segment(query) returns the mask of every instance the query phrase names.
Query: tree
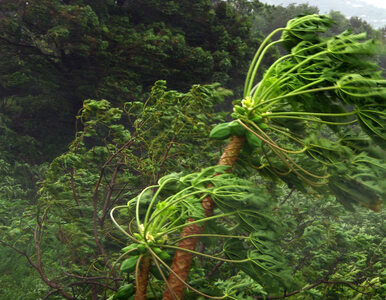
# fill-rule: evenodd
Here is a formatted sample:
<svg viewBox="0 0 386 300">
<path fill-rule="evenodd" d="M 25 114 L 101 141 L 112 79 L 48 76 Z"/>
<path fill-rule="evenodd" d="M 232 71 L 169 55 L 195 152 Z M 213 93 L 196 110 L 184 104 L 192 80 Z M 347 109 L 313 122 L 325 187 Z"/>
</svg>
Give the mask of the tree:
<svg viewBox="0 0 386 300">
<path fill-rule="evenodd" d="M 84 99 L 107 99 L 117 107 L 127 101 L 145 101 L 154 82 L 161 78 L 167 81 L 172 89 L 187 90 L 195 83 L 221 82 L 228 88 L 237 89 L 241 84 L 257 41 L 251 33 L 247 17 L 240 16 L 233 8 L 222 2 L 215 6 L 209 1 L 120 1 L 60 1 L 32 0 L 27 2 L 19 1 L 2 1 L 0 5 L 2 13 L 0 20 L 0 54 L 3 58 L 0 68 L 0 91 L 2 107 L 12 125 L 10 129 L 21 135 L 35 139 L 35 156 L 33 160 L 38 163 L 55 157 L 64 150 L 72 139 L 74 131 L 73 118 L 81 107 Z"/>
<path fill-rule="evenodd" d="M 166 277 L 174 274 L 169 266 L 178 242 L 200 240 L 198 249 L 191 252 L 199 257 L 191 262 L 193 270 L 186 281 L 196 292 L 185 291 L 185 299 L 197 299 L 195 292 L 228 299 L 272 298 L 290 295 L 316 297 L 360 296 L 362 292 L 375 297 L 382 296 L 382 252 L 377 224 L 382 217 L 362 212 L 373 228 L 355 227 L 358 222 L 345 215 L 343 225 L 336 220 L 343 210 L 333 199 L 334 195 L 348 207 L 361 203 L 378 210 L 385 189 L 379 179 L 384 177 L 384 151 L 373 143 L 383 144 L 384 113 L 381 109 L 384 101 L 384 82 L 375 68 L 368 60 L 373 53 L 371 42 L 364 42 L 361 35 L 342 34 L 336 39 L 319 40 L 317 32 L 330 22 L 324 17 L 311 16 L 290 22 L 280 38 L 292 52 L 277 61 L 265 73 L 260 84 L 255 86 L 256 68 L 261 58 L 257 55 L 248 77 L 244 101 L 235 101 L 234 121 L 225 123 L 225 113 L 213 113 L 213 106 L 230 93 L 217 85 L 195 86 L 187 93 L 166 90 L 165 83 L 159 80 L 153 88 L 147 101 L 128 102 L 118 108 L 105 101 L 86 100 L 78 118 L 82 125 L 68 151 L 52 162 L 42 183 L 37 206 L 34 201 L 23 207 L 24 196 L 20 189 L 9 188 L 20 183 L 16 168 L 11 176 L 19 180 L 5 180 L 0 188 L 0 208 L 5 211 L 13 193 L 22 200 L 15 202 L 15 213 L 24 212 L 1 227 L 1 242 L 8 247 L 0 258 L 7 257 L 11 249 L 25 257 L 41 279 L 38 292 L 25 292 L 14 287 L 15 283 L 2 276 L 10 290 L 1 291 L 8 299 L 18 293 L 25 299 L 36 299 L 37 294 L 49 298 L 121 298 L 133 294 L 135 282 L 138 298 L 160 299 Z M 232 162 L 225 160 L 225 166 L 215 166 L 222 142 L 207 139 L 212 124 L 222 123 L 212 130 L 212 137 L 225 138 L 235 135 L 232 144 L 240 151 L 233 175 L 226 172 Z M 194 230 L 202 230 L 204 222 L 206 227 L 196 236 L 179 237 L 180 232 L 194 224 Z M 260 50 L 261 55 L 273 47 L 266 39 Z M 14 167 L 3 162 L 0 166 L 6 175 Z M 92 9 L 103 15 L 103 3 L 96 3 Z M 210 204 L 206 216 L 200 204 L 203 199 Z M 108 212 L 114 205 L 113 224 L 108 217 Z M 363 76 L 343 77 L 353 70 Z M 374 141 L 364 134 L 362 129 L 368 130 Z M 347 255 L 341 250 L 350 247 Z M 146 282 L 150 277 L 150 285 L 147 290 Z M 303 191 L 304 197 L 295 190 Z"/>
<path fill-rule="evenodd" d="M 232 159 L 224 164 L 231 168 L 241 149 L 246 135 L 249 147 L 258 147 L 261 172 L 267 171 L 272 176 L 278 176 L 290 186 L 306 191 L 308 187 L 321 191 L 321 187 L 328 186 L 328 191 L 350 210 L 353 204 L 363 204 L 374 210 L 379 210 L 384 193 L 381 182 L 377 180 L 384 170 L 380 154 L 362 151 L 371 145 L 371 141 L 357 134 L 360 127 L 345 127 L 356 123 L 378 143 L 384 146 L 385 134 L 383 129 L 385 121 L 382 102 L 385 96 L 385 82 L 379 75 L 376 66 L 364 59 L 374 54 L 375 45 L 373 41 L 363 41 L 364 35 L 356 35 L 346 32 L 326 40 L 321 40 L 316 33 L 325 31 L 332 21 L 325 16 L 312 15 L 293 19 L 287 23 L 287 27 L 278 29 L 268 36 L 258 50 L 250 68 L 246 81 L 243 100 L 235 105 L 233 117 L 237 120 L 227 124 L 221 124 L 212 130 L 213 137 L 222 139 L 234 135 L 223 157 Z M 201 199 L 205 217 L 199 221 L 188 219 L 188 223 L 181 234 L 181 241 L 175 255 L 164 299 L 181 299 L 192 256 L 180 253 L 187 252 L 194 253 L 197 237 L 187 243 L 187 236 L 201 236 L 203 228 L 195 223 L 211 219 L 214 213 L 214 204 L 211 193 Z M 283 44 L 291 53 L 276 61 L 266 72 L 263 78 L 258 84 L 254 85 L 256 72 L 267 49 L 279 42 Z M 151 248 L 151 240 L 146 235 L 146 230 L 141 229 L 138 213 L 136 217 L 140 236 L 136 241 L 140 243 L 144 243 L 154 258 Z M 279 31 L 284 31 L 279 41 L 269 43 L 270 38 Z M 137 282 L 142 292 L 137 299 L 143 299 L 145 289 Z M 283 123 L 282 119 L 291 119 L 295 121 L 290 125 Z M 154 196 L 151 203 L 156 202 L 158 197 Z M 147 269 L 138 269 L 146 274 Z M 312 159 L 305 162 L 305 156 Z M 299 157 L 306 166 L 302 166 Z M 140 204 L 137 199 L 137 211 Z M 220 158 L 220 165 L 225 163 Z"/>
<path fill-rule="evenodd" d="M 12 249 L 18 254 L 12 261 L 26 258 L 31 268 L 22 269 L 26 276 L 33 268 L 40 279 L 35 276 L 23 277 L 26 283 L 33 282 L 29 288 L 39 286 L 39 290 L 18 290 L 15 282 L 5 280 L 12 277 L 2 277 L 5 286 L 10 287 L 2 292 L 1 297 L 22 297 L 32 299 L 58 294 L 66 298 L 90 298 L 104 295 L 103 290 L 115 291 L 123 279 L 113 271 L 113 281 L 107 280 L 114 259 L 119 256 L 119 250 L 126 241 L 116 242 L 121 238 L 110 221 L 108 212 L 116 204 L 126 203 L 127 199 L 138 193 L 140 189 L 155 182 L 167 172 L 199 168 L 207 163 L 214 164 L 215 154 L 207 150 L 213 147 L 219 147 L 219 143 L 207 140 L 212 122 L 224 121 L 225 113 L 214 113 L 212 108 L 231 93 L 218 85 L 194 86 L 186 94 L 167 90 L 165 81 L 158 81 L 146 102 L 128 102 L 121 108 L 112 107 L 108 100 L 86 100 L 77 121 L 83 123 L 68 151 L 54 159 L 42 176 L 38 198 L 34 199 L 33 182 L 29 183 L 31 190 L 29 195 L 23 195 L 21 187 L 27 188 L 27 184 L 22 184 L 20 176 L 6 177 L 0 189 L 0 207 L 2 214 L 12 213 L 1 225 L 1 243 L 10 249 L 2 251 L 2 265 L 9 266 L 8 255 Z M 6 174 L 11 165 L 2 163 L 1 171 Z M 26 172 L 20 167 L 16 168 L 14 172 Z M 186 158 L 186 153 L 190 153 L 190 158 Z"/>
<path fill-rule="evenodd" d="M 284 27 L 289 20 L 294 18 L 300 15 L 313 14 L 319 13 L 318 8 L 307 4 L 302 4 L 298 5 L 292 4 L 288 5 L 287 7 L 264 4 L 258 1 L 248 1 L 245 5 L 250 8 L 242 10 L 247 14 L 251 16 L 251 21 L 253 30 L 257 32 L 261 32 L 265 36 L 277 28 Z M 236 0 L 235 2 L 236 8 L 241 1 Z"/>
</svg>

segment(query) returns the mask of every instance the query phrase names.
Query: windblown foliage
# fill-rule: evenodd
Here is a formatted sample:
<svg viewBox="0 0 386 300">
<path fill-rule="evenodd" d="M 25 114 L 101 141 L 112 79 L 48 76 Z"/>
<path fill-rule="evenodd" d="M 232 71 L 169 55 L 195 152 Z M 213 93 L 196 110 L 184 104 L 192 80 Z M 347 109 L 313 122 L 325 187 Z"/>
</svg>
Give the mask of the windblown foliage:
<svg viewBox="0 0 386 300">
<path fill-rule="evenodd" d="M 203 299 L 204 294 L 216 299 L 255 299 L 291 297 L 295 299 L 382 299 L 386 298 L 384 254 L 384 212 L 367 211 L 361 205 L 379 211 L 385 196 L 385 82 L 377 65 L 378 42 L 369 41 L 355 29 L 328 38 L 330 18 L 314 15 L 296 18 L 263 41 L 247 76 L 243 99 L 234 101 L 234 120 L 225 123 L 226 113 L 215 107 L 232 94 L 218 85 L 194 85 L 188 92 L 167 91 L 165 81 L 159 81 L 147 92 L 157 78 L 168 79 L 172 87 L 187 89 L 194 82 L 220 81 L 238 92 L 246 67 L 246 59 L 256 47 L 248 29 L 258 27 L 278 11 L 273 21 L 284 22 L 293 12 L 286 13 L 253 1 L 56 1 L 32 0 L 27 2 L 3 1 L 0 5 L 0 51 L 2 58 L 0 76 L 1 109 L 0 116 L 0 173 L 3 179 L 0 187 L 1 299 L 126 299 L 136 291 L 146 262 L 151 267 L 146 299 L 160 299 L 167 285 L 165 277 L 171 273 L 171 258 L 181 240 L 180 232 L 187 227 L 186 220 L 206 230 L 193 238 L 199 238 L 198 247 L 189 251 L 195 254 L 186 283 L 184 299 Z M 222 143 L 208 138 L 212 128 L 211 136 L 222 140 L 235 135 L 246 141 L 233 174 L 228 174 L 224 166 L 208 167 L 216 164 Z M 108 100 L 85 100 L 77 118 L 77 132 L 67 152 L 55 158 L 50 165 L 34 166 L 47 154 L 54 156 L 69 139 L 71 115 L 81 107 L 80 100 L 91 97 Z M 213 215 L 205 215 L 199 202 L 208 195 L 216 205 Z M 271 54 L 282 43 L 289 51 L 266 68 Z M 336 200 L 354 211 L 348 214 Z M 37 195 L 36 180 L 40 189 Z"/>
<path fill-rule="evenodd" d="M 352 34 L 348 31 L 330 38 L 317 36 L 317 32 L 325 32 L 331 21 L 327 16 L 310 15 L 289 21 L 287 27 L 278 29 L 266 38 L 257 52 L 249 70 L 244 91 L 244 99 L 236 103 L 232 117 L 238 119 L 240 133 L 245 134 L 241 129 L 247 130 L 246 135 L 250 145 L 259 146 L 254 150 L 260 153 L 258 167 L 262 171 L 279 177 L 290 185 L 305 190 L 307 185 L 317 189 L 327 184 L 334 195 L 347 207 L 361 203 L 376 211 L 380 209 L 381 199 L 385 199 L 384 183 L 380 179 L 385 170 L 383 159 L 384 151 L 371 151 L 370 147 L 375 143 L 384 149 L 386 136 L 385 131 L 385 115 L 386 81 L 382 78 L 376 65 L 370 59 L 377 51 L 377 43 L 372 40 L 365 40 L 365 34 Z M 270 66 L 259 83 L 255 84 L 255 77 L 266 50 L 280 42 L 289 50 L 289 54 L 283 56 Z M 279 31 L 283 32 L 279 40 L 272 42 L 268 41 Z M 371 139 L 365 137 L 363 133 L 367 134 Z"/>
<path fill-rule="evenodd" d="M 318 33 L 324 33 L 332 22 L 327 16 L 309 15 L 290 20 L 285 28 L 280 28 L 268 35 L 259 48 L 251 64 L 246 80 L 243 101 L 236 101 L 232 116 L 236 121 L 217 125 L 211 132 L 211 137 L 222 140 L 232 136 L 246 136 L 245 151 L 259 155 L 259 163 L 256 167 L 261 173 L 282 179 L 290 187 L 305 191 L 312 187 L 317 191 L 333 194 L 346 207 L 352 209 L 354 204 L 362 204 L 376 211 L 380 210 L 381 200 L 385 195 L 383 179 L 386 169 L 381 156 L 361 151 L 364 147 L 369 147 L 374 141 L 383 146 L 385 139 L 385 114 L 386 82 L 381 76 L 377 66 L 370 61 L 377 50 L 374 40 L 364 41 L 365 35 L 346 32 L 334 37 L 320 37 Z M 266 255 L 265 250 L 274 252 L 275 247 L 252 242 L 258 252 L 255 257 L 252 250 L 245 256 L 239 243 L 230 242 L 223 244 L 232 262 L 250 259 L 238 267 L 252 278 L 265 286 L 264 277 L 275 273 L 277 263 L 272 255 Z M 185 189 L 167 199 L 171 202 L 154 214 L 163 220 L 154 232 L 147 232 L 150 211 L 158 196 L 158 191 L 150 202 L 143 225 L 140 223 L 139 204 L 141 197 L 137 198 L 136 218 L 138 229 L 145 245 L 170 231 L 169 227 L 175 225 L 169 207 L 184 198 Z M 174 277 L 186 286 L 200 294 L 185 282 L 186 272 L 190 265 L 190 258 L 180 256 L 180 251 L 200 254 L 181 242 L 176 252 L 169 279 L 163 299 L 179 299 L 181 295 L 180 284 L 174 284 Z M 201 201 L 206 217 L 192 212 L 186 219 L 187 223 L 176 228 L 188 227 L 193 233 L 192 237 L 201 236 L 202 229 L 191 226 L 216 217 L 203 201 L 208 197 L 221 209 L 225 209 L 223 199 L 218 199 L 218 195 L 206 190 L 220 188 L 212 182 L 206 182 L 206 186 L 201 186 L 202 197 L 189 200 L 189 206 Z M 279 43 L 289 50 L 289 54 L 282 56 L 267 69 L 261 81 L 255 84 L 255 77 L 263 57 L 269 48 Z M 240 214 L 235 227 L 247 224 L 252 235 L 262 231 L 267 237 L 269 230 L 253 228 L 259 221 L 249 217 L 263 212 L 254 208 Z M 136 279 L 137 297 L 146 293 L 146 282 Z M 236 206 L 229 205 L 229 214 L 237 214 L 241 211 Z M 270 39 L 282 30 L 280 40 L 269 43 Z M 237 203 L 239 195 L 228 193 L 232 203 Z M 138 259 L 136 273 L 147 274 L 148 270 L 137 268 L 140 264 Z M 270 265 L 265 267 L 256 261 L 259 257 Z M 368 133 L 372 140 L 360 137 L 363 132 Z M 283 123 L 283 119 L 293 120 L 292 124 Z M 187 189 L 195 188 L 195 179 Z M 224 187 L 229 187 L 225 180 L 220 180 Z M 186 207 L 177 214 L 183 217 Z M 181 238 L 188 238 L 183 230 Z M 148 248 L 154 260 L 158 259 Z M 349 138 L 355 134 L 359 139 Z M 214 299 L 223 298 L 205 295 Z M 234 138 L 229 145 L 233 147 Z M 176 179 L 170 178 L 163 183 Z M 160 191 L 164 186 L 160 183 Z"/>
<path fill-rule="evenodd" d="M 25 2 L 6 0 L 0 2 L 0 98 L 1 110 L 10 121 L 8 126 L 22 136 L 28 136 L 35 141 L 33 155 L 27 151 L 34 161 L 51 160 L 65 150 L 74 133 L 74 117 L 81 108 L 84 99 L 106 99 L 117 107 L 128 101 L 145 101 L 154 82 L 160 79 L 166 80 L 171 88 L 186 91 L 194 84 L 220 82 L 227 88 L 240 89 L 248 64 L 257 42 L 252 36 L 247 18 L 240 15 L 231 7 L 225 3 L 214 6 L 210 0 L 194 1 L 167 1 L 161 0 L 121 1 L 85 1 L 30 0 Z M 21 153 L 27 150 L 20 148 Z"/>
<path fill-rule="evenodd" d="M 289 269 L 285 267 L 280 250 L 274 242 L 277 238 L 279 225 L 272 217 L 272 207 L 274 203 L 269 193 L 261 188 L 256 188 L 252 182 L 227 173 L 227 166 L 218 166 L 205 169 L 198 173 L 189 174 L 184 176 L 174 173 L 161 178 L 157 185 L 150 186 L 145 189 L 135 198 L 131 200 L 125 205 L 115 207 L 111 212 L 111 217 L 118 228 L 134 242 L 124 249 L 126 255 L 132 255 L 121 264 L 125 272 L 132 272 L 139 273 L 139 263 L 142 257 L 150 254 L 165 281 L 168 273 L 173 272 L 167 264 L 170 257 L 167 251 L 180 249 L 174 245 L 180 240 L 180 232 L 189 218 L 195 218 L 188 225 L 196 224 L 201 225 L 206 222 L 209 228 L 205 234 L 186 236 L 182 238 L 201 237 L 208 239 L 219 239 L 224 248 L 215 254 L 186 250 L 203 257 L 234 264 L 259 283 L 265 286 L 270 284 L 272 289 L 280 289 L 290 284 Z M 119 225 L 113 215 L 115 209 L 132 211 L 132 217 L 136 224 L 136 229 L 129 233 Z M 209 196 L 213 199 L 220 211 L 213 216 L 205 217 L 201 205 L 201 200 Z M 237 289 L 219 297 L 204 295 L 208 298 L 221 299 L 231 297 L 236 293 Z M 186 286 L 201 295 L 204 294 L 186 283 Z M 133 262 L 132 268 L 125 268 L 125 262 Z M 282 280 L 274 286 L 272 281 Z M 217 221 L 222 218 L 221 224 Z M 161 266 L 167 268 L 162 270 Z M 138 260 L 137 265 L 133 264 Z"/>
</svg>

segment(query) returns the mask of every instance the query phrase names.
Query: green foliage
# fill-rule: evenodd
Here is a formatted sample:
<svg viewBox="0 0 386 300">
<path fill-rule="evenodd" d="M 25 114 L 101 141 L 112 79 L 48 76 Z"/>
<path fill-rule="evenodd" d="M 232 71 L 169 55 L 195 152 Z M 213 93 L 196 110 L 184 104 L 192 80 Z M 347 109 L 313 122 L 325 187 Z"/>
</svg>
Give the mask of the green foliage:
<svg viewBox="0 0 386 300">
<path fill-rule="evenodd" d="M 380 74 L 376 64 L 369 59 L 377 52 L 377 44 L 372 40 L 365 40 L 365 34 L 352 34 L 348 30 L 337 36 L 321 38 L 318 33 L 326 31 L 332 20 L 326 16 L 310 15 L 291 19 L 285 28 L 280 28 L 268 35 L 258 50 L 248 72 L 244 90 L 244 99 L 240 102 L 236 100 L 232 116 L 248 131 L 246 135 L 249 146 L 255 146 L 262 155 L 259 168 L 279 177 L 290 185 L 306 191 L 306 186 L 321 188 L 327 184 L 331 192 L 348 208 L 352 208 L 352 204 L 361 204 L 378 211 L 382 201 L 385 197 L 382 179 L 386 174 L 382 155 L 374 155 L 357 149 L 363 140 L 344 142 L 347 135 L 353 135 L 361 130 L 369 135 L 379 146 L 384 148 L 386 137 L 384 130 L 386 124 L 384 102 L 386 98 L 386 90 L 385 81 Z M 277 60 L 267 69 L 261 81 L 255 84 L 255 78 L 263 57 L 268 49 L 279 42 L 290 52 Z M 271 38 L 278 32 L 282 32 L 280 39 L 270 43 Z"/>
<path fill-rule="evenodd" d="M 195 169 L 217 159 L 217 154 L 210 151 L 217 143 L 210 142 L 207 137 L 212 123 L 224 121 L 224 113 L 213 113 L 214 106 L 222 102 L 230 93 L 217 84 L 204 86 L 195 85 L 188 93 L 181 93 L 167 89 L 164 81 L 158 81 L 153 88 L 146 102 L 128 102 L 121 108 L 112 107 L 107 100 L 86 100 L 78 118 L 82 125 L 82 130 L 78 132 L 67 152 L 53 160 L 45 174 L 45 179 L 41 182 L 37 210 L 27 206 L 20 226 L 14 215 L 9 214 L 12 224 L 7 223 L 2 240 L 27 253 L 34 263 L 34 248 L 33 233 L 36 217 L 44 223 L 44 228 L 38 225 L 41 246 L 44 250 L 43 271 L 50 280 L 51 274 L 62 274 L 54 280 L 63 287 L 63 291 L 70 290 L 67 286 L 75 284 L 79 297 L 88 298 L 91 294 L 91 285 L 76 285 L 77 276 L 90 277 L 100 277 L 102 282 L 107 275 L 102 250 L 113 257 L 126 241 L 116 242 L 121 238 L 116 235 L 107 215 L 113 205 L 125 203 L 143 187 L 156 182 L 165 172 Z M 4 181 L 4 191 L 7 198 L 1 199 L 5 211 L 10 209 L 5 206 L 14 193 L 22 193 L 14 182 Z M 59 266 L 58 257 L 66 257 Z M 22 210 L 20 205 L 15 209 L 18 214 Z M 4 171 L 8 170 L 11 166 L 4 164 Z M 103 289 L 99 289 L 99 294 L 103 296 Z M 191 157 L 186 157 L 186 153 L 191 153 Z M 41 292 L 47 292 L 45 287 Z M 64 271 L 73 275 L 68 276 Z"/>
<path fill-rule="evenodd" d="M 385 294 L 384 285 L 383 263 L 384 242 L 382 237 L 384 213 L 375 213 L 362 208 L 351 214 L 345 214 L 341 207 L 329 199 L 312 199 L 298 195 L 287 202 L 283 212 L 293 223 L 293 229 L 289 232 L 285 242 L 285 254 L 294 267 L 294 274 L 305 291 L 296 295 L 293 299 L 321 299 L 325 297 L 335 298 L 370 299 L 381 299 Z M 320 284 L 308 289 L 311 284 L 319 282 Z"/>
<path fill-rule="evenodd" d="M 125 255 L 132 255 L 121 263 L 121 272 L 139 271 L 136 264 L 142 255 L 150 255 L 157 266 L 164 266 L 169 270 L 168 264 L 170 256 L 166 251 L 180 248 L 175 246 L 180 240 L 180 234 L 182 229 L 189 224 L 206 224 L 209 228 L 206 233 L 197 235 L 207 239 L 218 239 L 218 242 L 209 244 L 205 252 L 188 251 L 208 259 L 230 263 L 232 268 L 242 270 L 261 286 L 265 286 L 267 291 L 278 291 L 291 285 L 291 277 L 277 243 L 278 236 L 282 230 L 278 222 L 274 220 L 272 209 L 274 201 L 265 189 L 256 187 L 252 181 L 241 179 L 234 175 L 226 173 L 227 166 L 217 166 L 204 169 L 200 172 L 184 175 L 173 173 L 161 178 L 156 185 L 149 186 L 125 205 L 115 207 L 111 212 L 111 216 L 116 226 L 130 239 L 135 242 L 124 248 Z M 115 220 L 114 210 L 127 210 L 133 219 L 129 222 L 136 222 L 136 228 L 127 231 Z M 211 197 L 219 210 L 212 216 L 204 216 L 201 202 L 207 195 Z M 217 296 L 231 297 L 240 286 L 236 285 L 232 291 L 215 290 Z M 187 223 L 188 218 L 194 218 L 193 222 Z M 142 244 L 143 251 L 139 250 Z M 208 293 L 213 296 L 213 292 Z"/>
<path fill-rule="evenodd" d="M 41 179 L 45 170 L 45 166 L 32 166 L 26 163 L 17 162 L 11 153 L 0 152 L 4 158 L 9 158 L 9 162 L 0 158 L 0 175 L 2 179 L 0 186 L 0 213 L 1 217 L 0 224 L 0 273 L 1 271 L 0 282 L 2 288 L 0 292 L 0 298 L 9 299 L 15 298 L 36 299 L 36 297 L 42 295 L 47 288 L 37 275 L 36 270 L 27 264 L 25 258 L 8 247 L 4 247 L 3 241 L 16 247 L 21 245 L 25 246 L 25 251 L 29 253 L 33 252 L 33 245 L 27 243 L 30 239 L 30 228 L 35 226 L 35 221 L 32 217 L 36 211 L 34 207 L 36 203 L 35 197 L 36 193 L 35 181 Z M 52 251 L 47 251 L 45 259 L 52 260 Z"/>
<path fill-rule="evenodd" d="M 164 286 L 162 272 L 166 277 L 176 243 L 188 217 L 207 223 L 187 283 L 202 293 L 230 299 L 251 299 L 292 294 L 294 299 L 385 299 L 384 230 L 384 212 L 375 213 L 359 208 L 349 214 L 330 197 L 331 192 L 345 207 L 352 209 L 357 203 L 378 211 L 385 196 L 384 110 L 385 84 L 372 58 L 376 53 L 377 43 L 365 39 L 359 32 L 366 31 L 370 37 L 383 38 L 381 34 L 355 18 L 344 20 L 337 13 L 331 15 L 339 26 L 327 29 L 330 19 L 313 15 L 291 21 L 281 37 L 290 52 L 271 64 L 272 57 L 278 54 L 275 42 L 262 50 L 252 66 L 244 99 L 235 101 L 234 121 L 225 120 L 226 113 L 213 112 L 231 93 L 217 85 L 195 85 L 189 89 L 193 82 L 220 82 L 239 97 L 248 60 L 258 43 L 255 37 L 285 25 L 289 19 L 305 12 L 316 13 L 315 9 L 307 6 L 292 6 L 288 9 L 264 5 L 257 1 L 60 1 L 33 0 L 26 2 L 2 1 L 0 17 L 0 136 L 0 215 L 1 299 L 69 298 L 66 292 L 77 298 L 126 299 L 132 295 L 136 264 L 149 254 L 161 265 L 153 265 L 148 299 L 160 299 Z M 226 174 L 222 168 L 202 168 L 216 164 L 222 143 L 208 139 L 209 133 L 216 136 L 221 128 L 221 139 L 245 134 L 247 140 L 234 175 Z M 218 207 L 212 219 L 203 217 L 199 199 L 210 194 Z M 122 235 L 109 220 L 108 213 L 116 204 L 123 207 L 115 218 L 123 230 Z M 72 134 L 73 117 L 80 107 L 75 138 Z M 195 292 L 188 291 L 185 299 L 204 299 Z M 127 201 L 138 202 L 138 213 L 128 208 Z M 166 78 L 170 86 L 187 92 L 167 90 L 165 81 L 154 81 Z M 354 27 L 335 38 L 327 37 L 345 30 L 349 26 Z M 142 224 L 148 211 L 148 233 Z M 71 140 L 68 151 L 57 157 Z M 376 56 L 377 63 L 382 66 L 383 56 Z M 51 164 L 35 164 L 54 158 Z M 136 197 L 145 187 L 152 186 L 140 196 Z M 142 221 L 132 225 L 133 218 Z M 306 89 L 315 89 L 310 96 Z"/>
<path fill-rule="evenodd" d="M 226 88 L 240 89 L 248 63 L 256 42 L 250 31 L 250 25 L 246 17 L 240 16 L 235 9 L 224 3 L 214 6 L 211 1 L 137 1 L 68 1 L 32 0 L 27 2 L 1 1 L 0 36 L 0 55 L 2 59 L 0 66 L 0 101 L 4 113 L 12 122 L 8 127 L 20 135 L 35 138 L 34 162 L 51 160 L 66 149 L 73 136 L 74 128 L 72 119 L 87 98 L 106 99 L 118 107 L 129 101 L 144 101 L 155 81 L 165 79 L 173 89 L 186 90 L 195 83 L 221 82 Z"/>
</svg>

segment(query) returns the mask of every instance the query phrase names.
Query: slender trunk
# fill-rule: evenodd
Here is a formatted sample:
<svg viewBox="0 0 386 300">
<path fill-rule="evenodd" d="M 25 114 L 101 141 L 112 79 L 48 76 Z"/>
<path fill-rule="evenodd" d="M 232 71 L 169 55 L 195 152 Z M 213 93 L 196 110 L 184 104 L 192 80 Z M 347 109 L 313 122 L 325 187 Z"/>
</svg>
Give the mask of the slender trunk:
<svg viewBox="0 0 386 300">
<path fill-rule="evenodd" d="M 91 297 L 92 295 L 92 300 L 98 300 L 98 292 L 97 287 L 96 285 L 92 285 L 91 290 L 92 288 L 92 293 Z"/>
<path fill-rule="evenodd" d="M 245 140 L 245 137 L 241 137 L 233 136 L 230 142 L 224 151 L 219 161 L 218 165 L 228 165 L 229 167 L 228 172 L 232 172 L 232 169 L 238 157 Z M 177 250 L 175 253 L 171 268 L 179 277 L 185 281 L 187 280 L 188 275 L 191 263 L 194 255 L 185 251 Z M 182 299 L 183 293 L 185 287 L 181 280 L 176 277 L 173 273 L 170 273 L 168 280 L 169 285 L 178 299 Z M 181 237 L 196 234 L 201 234 L 205 227 L 194 224 L 192 225 L 188 225 L 182 230 Z M 215 204 L 210 196 L 203 198 L 202 205 L 206 217 L 212 216 Z M 178 247 L 190 250 L 194 250 L 196 248 L 199 238 L 194 236 L 193 238 L 185 239 L 179 243 Z M 162 300 L 176 300 L 176 299 L 167 286 L 163 296 Z M 189 218 L 188 222 L 192 222 L 194 220 Z"/>
<path fill-rule="evenodd" d="M 135 300 L 146 300 L 146 296 L 147 288 L 149 277 L 149 273 L 151 265 L 151 260 L 149 256 L 144 256 L 141 262 L 139 269 L 138 282 L 136 282 L 136 289 Z"/>
</svg>

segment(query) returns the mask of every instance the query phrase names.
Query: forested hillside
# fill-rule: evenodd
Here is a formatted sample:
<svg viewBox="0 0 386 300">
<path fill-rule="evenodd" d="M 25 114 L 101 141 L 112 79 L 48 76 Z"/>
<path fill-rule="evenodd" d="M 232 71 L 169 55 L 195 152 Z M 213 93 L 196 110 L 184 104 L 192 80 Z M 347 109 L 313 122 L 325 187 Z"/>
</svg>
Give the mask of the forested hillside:
<svg viewBox="0 0 386 300">
<path fill-rule="evenodd" d="M 385 28 L 376 30 L 359 18 L 346 19 L 338 12 L 319 17 L 317 8 L 306 5 L 274 6 L 246 0 L 216 1 L 107 0 L 36 0 L 24 1 L 2 0 L 0 4 L 0 288 L 0 299 L 283 299 L 384 299 L 386 295 L 384 202 L 386 197 L 385 126 L 386 81 Z"/>
</svg>

